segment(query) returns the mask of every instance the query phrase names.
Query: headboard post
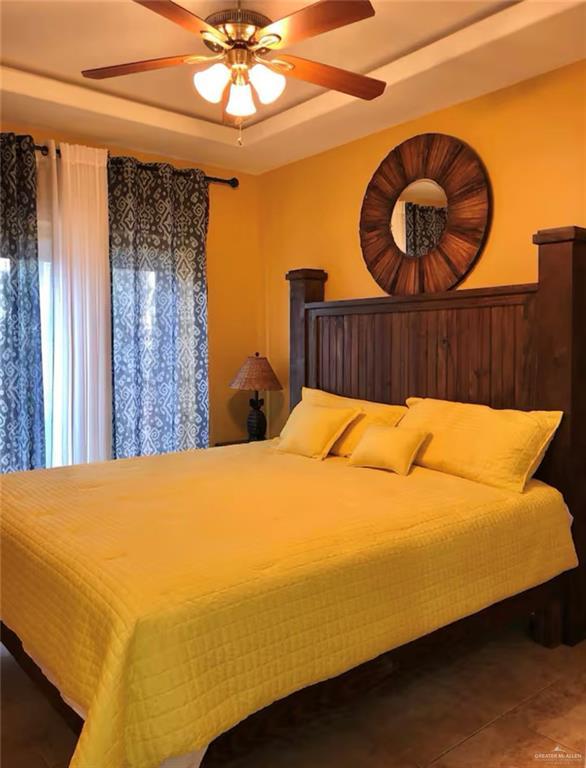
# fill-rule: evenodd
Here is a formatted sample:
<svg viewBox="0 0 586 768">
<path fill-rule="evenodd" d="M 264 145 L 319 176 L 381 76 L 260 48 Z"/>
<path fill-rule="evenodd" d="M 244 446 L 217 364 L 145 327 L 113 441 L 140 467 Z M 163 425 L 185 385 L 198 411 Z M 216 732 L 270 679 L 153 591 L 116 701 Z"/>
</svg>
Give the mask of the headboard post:
<svg viewBox="0 0 586 768">
<path fill-rule="evenodd" d="M 570 578 L 570 594 L 565 624 L 566 642 L 573 644 L 586 636 L 586 500 L 586 229 L 574 227 L 537 231 L 532 241 L 539 246 L 539 278 L 536 307 L 537 392 L 536 406 L 541 409 L 560 409 L 564 411 L 564 418 L 545 460 L 541 476 L 563 492 L 574 519 L 574 538 L 579 558 L 583 567 L 573 572 Z"/>
<path fill-rule="evenodd" d="M 324 286 L 327 279 L 327 273 L 320 269 L 296 269 L 288 272 L 285 277 L 290 283 L 290 408 L 294 407 L 301 399 L 301 389 L 305 382 L 305 369 L 307 336 L 305 324 L 306 320 L 305 303 L 324 300 Z"/>
</svg>

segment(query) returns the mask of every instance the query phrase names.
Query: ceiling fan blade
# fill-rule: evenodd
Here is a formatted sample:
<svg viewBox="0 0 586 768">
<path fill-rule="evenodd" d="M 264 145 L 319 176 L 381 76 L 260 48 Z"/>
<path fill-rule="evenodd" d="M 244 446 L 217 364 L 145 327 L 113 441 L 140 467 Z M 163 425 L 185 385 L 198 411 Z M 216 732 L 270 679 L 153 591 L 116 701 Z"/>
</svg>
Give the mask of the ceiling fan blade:
<svg viewBox="0 0 586 768">
<path fill-rule="evenodd" d="M 191 54 L 180 55 L 153 59 L 87 70 L 82 71 L 82 75 L 87 78 L 94 79 L 103 79 L 136 73 L 143 72 L 176 66 L 187 63 L 195 64 L 206 62 L 212 62 L 221 57 L 209 56 L 198 56 Z"/>
<path fill-rule="evenodd" d="M 281 55 L 273 61 L 267 60 L 270 66 L 283 74 L 330 89 L 339 91 L 362 99 L 371 100 L 378 97 L 384 92 L 386 85 L 384 81 L 379 80 L 325 64 L 286 54 L 288 55 Z M 287 68 L 279 67 L 279 61 L 286 62 Z"/>
<path fill-rule="evenodd" d="M 294 13 L 273 22 L 257 32 L 255 40 L 275 35 L 281 39 L 268 44 L 271 49 L 280 49 L 299 41 L 308 38 L 336 29 L 373 16 L 375 12 L 369 0 L 321 0 L 316 3 L 305 7 Z"/>
<path fill-rule="evenodd" d="M 225 36 L 217 29 L 207 23 L 207 22 L 171 0 L 133 0 L 137 3 L 177 24 L 187 30 L 195 34 L 200 35 L 205 32 L 224 42 L 226 41 Z"/>
</svg>

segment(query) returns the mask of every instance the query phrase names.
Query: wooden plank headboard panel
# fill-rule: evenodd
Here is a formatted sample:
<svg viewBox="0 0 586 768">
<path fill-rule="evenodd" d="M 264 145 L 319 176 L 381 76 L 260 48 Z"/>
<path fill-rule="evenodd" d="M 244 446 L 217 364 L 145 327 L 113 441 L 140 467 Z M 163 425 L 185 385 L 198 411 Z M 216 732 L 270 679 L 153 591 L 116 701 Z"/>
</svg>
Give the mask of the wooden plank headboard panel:
<svg viewBox="0 0 586 768">
<path fill-rule="evenodd" d="M 537 287 L 529 285 L 434 294 L 412 299 L 402 297 L 369 300 L 306 304 L 308 344 L 306 384 L 339 394 L 391 403 L 403 403 L 408 396 L 415 395 L 487 404 L 497 407 L 531 408 L 535 405 L 536 357 L 532 331 Z"/>
<path fill-rule="evenodd" d="M 326 273 L 319 269 L 289 271 L 291 291 L 290 407 L 299 401 L 303 384 L 339 394 L 391 403 L 403 403 L 408 396 L 415 395 L 486 404 L 499 408 L 564 410 L 564 418 L 539 475 L 563 492 L 575 519 L 574 536 L 580 557 L 586 562 L 586 230 L 577 227 L 540 231 L 533 239 L 539 246 L 539 283 L 528 285 L 506 286 L 414 296 L 390 297 L 323 302 Z M 586 632 L 586 568 L 582 568 L 579 579 L 574 582 L 580 598 L 572 602 L 574 614 L 571 621 L 577 634 Z"/>
</svg>

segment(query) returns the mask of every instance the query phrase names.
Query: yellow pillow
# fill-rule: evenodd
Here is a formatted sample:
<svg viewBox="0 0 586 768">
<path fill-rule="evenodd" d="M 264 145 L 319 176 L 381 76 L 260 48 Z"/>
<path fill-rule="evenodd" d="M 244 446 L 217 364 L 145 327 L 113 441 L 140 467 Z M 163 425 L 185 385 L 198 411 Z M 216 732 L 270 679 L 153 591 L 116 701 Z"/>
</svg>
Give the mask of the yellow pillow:
<svg viewBox="0 0 586 768">
<path fill-rule="evenodd" d="M 522 492 L 527 482 L 536 471 L 559 424 L 563 414 L 558 411 L 539 411 L 497 410 L 484 405 L 468 404 L 431 399 L 409 398 L 407 402 L 409 410 L 399 427 L 424 430 L 432 434 L 417 456 L 416 463 L 422 466 L 513 491 Z"/>
<path fill-rule="evenodd" d="M 389 470 L 402 475 L 407 475 L 418 451 L 428 435 L 422 431 L 384 425 L 371 425 L 365 431 L 360 441 L 348 460 L 350 465 L 368 467 Z"/>
<path fill-rule="evenodd" d="M 333 444 L 352 420 L 358 416 L 360 412 L 357 408 L 331 408 L 315 405 L 302 401 L 292 411 L 281 433 L 281 440 L 276 450 L 298 454 L 312 458 L 322 459 L 326 457 Z"/>
<path fill-rule="evenodd" d="M 315 405 L 337 408 L 359 408 L 361 413 L 343 432 L 335 442 L 330 451 L 333 455 L 348 456 L 353 452 L 368 427 L 374 424 L 382 424 L 394 427 L 407 412 L 407 407 L 400 405 L 391 405 L 335 395 L 321 390 L 302 387 L 302 400 Z"/>
</svg>

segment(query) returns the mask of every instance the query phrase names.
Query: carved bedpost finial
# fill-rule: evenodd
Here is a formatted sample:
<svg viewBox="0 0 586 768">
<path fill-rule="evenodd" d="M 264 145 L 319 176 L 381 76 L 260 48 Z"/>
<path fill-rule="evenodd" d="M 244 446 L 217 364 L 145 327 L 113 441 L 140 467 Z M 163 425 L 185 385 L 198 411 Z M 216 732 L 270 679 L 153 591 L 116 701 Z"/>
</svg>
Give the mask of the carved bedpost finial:
<svg viewBox="0 0 586 768">
<path fill-rule="evenodd" d="M 286 277 L 290 284 L 290 408 L 294 407 L 301 399 L 301 389 L 305 383 L 306 371 L 306 348 L 305 303 L 324 301 L 324 286 L 327 279 L 327 273 L 320 269 L 298 269 L 287 272 Z"/>
<path fill-rule="evenodd" d="M 539 246 L 539 276 L 536 317 L 537 373 L 537 408 L 563 410 L 564 417 L 544 462 L 544 478 L 562 492 L 574 518 L 573 531 L 578 557 L 583 566 L 568 574 L 570 596 L 565 608 L 564 625 L 565 642 L 573 644 L 586 636 L 586 476 L 584 472 L 584 458 L 586 454 L 586 399 L 584 395 L 586 380 L 586 229 L 575 226 L 538 231 L 532 241 Z"/>
</svg>

